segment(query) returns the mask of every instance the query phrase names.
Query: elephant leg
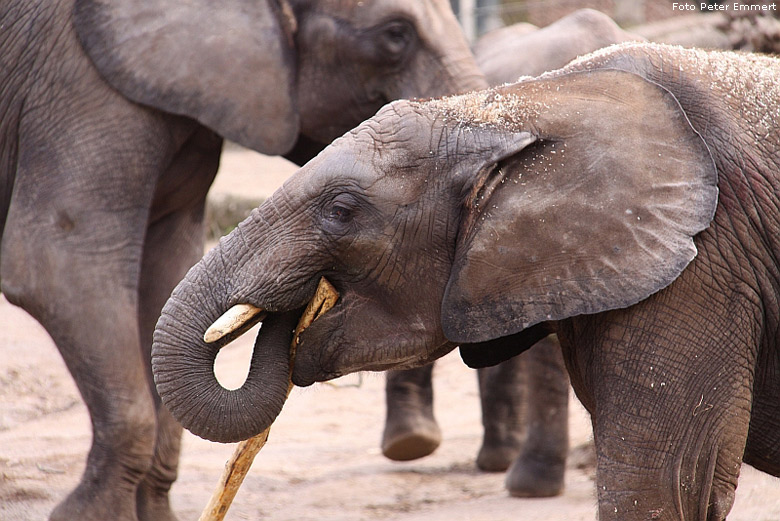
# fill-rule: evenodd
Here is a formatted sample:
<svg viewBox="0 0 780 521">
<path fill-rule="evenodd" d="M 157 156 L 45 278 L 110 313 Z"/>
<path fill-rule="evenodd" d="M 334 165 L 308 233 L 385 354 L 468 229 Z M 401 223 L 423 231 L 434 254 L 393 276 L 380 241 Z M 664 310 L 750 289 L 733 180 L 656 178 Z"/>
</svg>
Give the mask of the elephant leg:
<svg viewBox="0 0 780 521">
<path fill-rule="evenodd" d="M 176 285 L 203 254 L 204 236 L 203 218 L 206 194 L 218 168 L 222 140 L 208 129 L 200 128 L 185 144 L 158 183 L 145 242 L 139 291 L 139 327 L 143 354 L 156 413 L 156 439 L 151 467 L 139 485 L 137 495 L 137 511 L 140 521 L 171 521 L 175 519 L 170 507 L 168 493 L 177 476 L 182 427 L 162 405 L 154 385 L 149 362 L 153 331 L 163 305 Z"/>
<path fill-rule="evenodd" d="M 386 375 L 386 420 L 382 440 L 382 451 L 387 458 L 398 461 L 412 460 L 426 456 L 434 452 L 441 442 L 441 432 L 433 413 L 433 399 L 432 376 L 434 364 L 423 367 L 401 371 L 388 371 Z"/>
<path fill-rule="evenodd" d="M 616 405 L 612 400 L 597 405 L 604 413 L 593 419 L 593 425 L 597 456 L 597 487 L 599 502 L 599 519 L 636 521 L 648 519 L 670 520 L 689 519 L 705 519 L 709 521 L 724 521 L 733 504 L 748 427 L 747 411 L 741 415 L 732 414 L 720 399 L 714 400 L 707 388 L 697 388 L 699 396 L 686 401 L 672 400 L 667 404 L 658 404 L 658 398 L 647 401 L 638 398 L 632 405 L 636 411 L 653 411 L 645 417 L 636 417 L 623 402 L 613 413 L 605 410 Z"/>
<path fill-rule="evenodd" d="M 111 117 L 106 117 L 106 110 L 90 111 L 91 100 L 74 101 L 55 99 L 50 104 L 32 105 L 20 127 L 19 163 L 2 244 L 2 289 L 9 301 L 24 308 L 42 324 L 56 344 L 83 397 L 92 420 L 93 440 L 79 486 L 51 513 L 54 520 L 136 520 L 136 487 L 151 467 L 155 443 L 155 405 L 149 386 L 138 326 L 138 282 L 145 229 L 157 177 L 171 159 L 172 137 L 160 115 L 131 104 L 106 87 L 99 91 L 96 87 L 87 94 L 111 107 Z M 89 71 L 73 77 L 85 78 Z"/>
<path fill-rule="evenodd" d="M 560 494 L 563 490 L 565 466 L 568 452 L 568 421 L 569 381 L 557 337 L 551 335 L 541 340 L 529 350 L 517 358 L 526 358 L 525 370 L 527 378 L 525 426 L 525 435 L 520 453 L 508 471 L 506 478 L 506 487 L 511 495 L 517 497 L 548 497 Z"/>
<path fill-rule="evenodd" d="M 759 343 L 762 311 L 742 294 L 712 297 L 701 291 L 710 282 L 694 280 L 681 299 L 675 291 L 685 282 L 628 309 L 611 312 L 599 318 L 599 323 L 577 328 L 593 337 L 566 333 L 567 338 L 577 338 L 576 349 L 563 351 L 574 387 L 591 414 L 597 457 L 597 486 L 600 520 L 670 520 L 689 519 L 723 521 L 732 506 L 749 427 L 755 355 Z M 668 306 L 679 301 L 679 307 Z"/>
<path fill-rule="evenodd" d="M 482 445 L 478 453 L 476 464 L 481 470 L 491 472 L 501 472 L 507 470 L 512 462 L 520 453 L 524 431 L 524 417 L 526 410 L 527 366 L 527 356 L 516 356 L 495 366 L 478 369 L 478 376 L 484 432 Z"/>
</svg>

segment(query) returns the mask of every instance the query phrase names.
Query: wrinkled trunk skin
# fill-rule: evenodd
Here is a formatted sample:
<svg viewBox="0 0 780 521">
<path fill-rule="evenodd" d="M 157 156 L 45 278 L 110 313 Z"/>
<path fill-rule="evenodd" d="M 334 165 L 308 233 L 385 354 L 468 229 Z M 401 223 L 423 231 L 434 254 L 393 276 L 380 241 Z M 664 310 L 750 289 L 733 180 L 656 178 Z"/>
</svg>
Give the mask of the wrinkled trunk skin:
<svg viewBox="0 0 780 521">
<path fill-rule="evenodd" d="M 177 287 L 163 309 L 154 334 L 152 353 L 152 366 L 158 391 L 165 405 L 182 425 L 195 434 L 211 441 L 232 442 L 243 440 L 260 433 L 270 425 L 279 413 L 286 399 L 289 376 L 289 349 L 291 334 L 299 316 L 297 312 L 272 314 L 265 319 L 262 326 L 262 335 L 258 335 L 247 380 L 241 388 L 234 390 L 224 389 L 215 378 L 214 363 L 218 350 L 230 340 L 224 339 L 208 345 L 203 340 L 203 334 L 213 321 L 233 305 L 230 279 L 226 280 L 222 273 L 223 251 L 227 244 L 224 240 L 221 245 L 213 250 L 192 269 Z"/>
</svg>

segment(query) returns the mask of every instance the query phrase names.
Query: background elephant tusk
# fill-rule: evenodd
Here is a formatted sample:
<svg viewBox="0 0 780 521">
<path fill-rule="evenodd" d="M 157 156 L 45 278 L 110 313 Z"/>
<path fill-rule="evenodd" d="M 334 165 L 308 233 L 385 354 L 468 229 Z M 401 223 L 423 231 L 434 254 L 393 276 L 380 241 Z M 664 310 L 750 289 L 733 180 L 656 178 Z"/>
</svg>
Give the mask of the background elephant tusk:
<svg viewBox="0 0 780 521">
<path fill-rule="evenodd" d="M 206 343 L 212 343 L 237 330 L 254 317 L 263 311 L 262 309 L 250 304 L 238 304 L 232 307 L 216 320 L 205 332 L 203 339 Z"/>
</svg>

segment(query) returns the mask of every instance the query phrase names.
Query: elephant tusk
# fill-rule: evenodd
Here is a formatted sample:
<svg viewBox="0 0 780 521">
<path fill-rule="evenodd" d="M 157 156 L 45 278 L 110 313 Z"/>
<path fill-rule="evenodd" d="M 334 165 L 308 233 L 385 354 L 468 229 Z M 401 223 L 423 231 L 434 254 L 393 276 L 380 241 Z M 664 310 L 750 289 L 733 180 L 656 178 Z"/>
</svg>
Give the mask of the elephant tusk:
<svg viewBox="0 0 780 521">
<path fill-rule="evenodd" d="M 263 311 L 262 309 L 250 304 L 237 304 L 232 307 L 215 321 L 205 332 L 203 339 L 206 343 L 212 343 L 235 331 L 240 328 L 255 316 Z"/>
<path fill-rule="evenodd" d="M 301 317 L 294 334 L 294 340 L 291 347 L 294 356 L 295 347 L 300 343 L 300 334 L 316 320 L 331 309 L 336 303 L 339 298 L 339 294 L 326 278 L 322 277 L 316 290 L 314 295 L 308 304 Z"/>
</svg>

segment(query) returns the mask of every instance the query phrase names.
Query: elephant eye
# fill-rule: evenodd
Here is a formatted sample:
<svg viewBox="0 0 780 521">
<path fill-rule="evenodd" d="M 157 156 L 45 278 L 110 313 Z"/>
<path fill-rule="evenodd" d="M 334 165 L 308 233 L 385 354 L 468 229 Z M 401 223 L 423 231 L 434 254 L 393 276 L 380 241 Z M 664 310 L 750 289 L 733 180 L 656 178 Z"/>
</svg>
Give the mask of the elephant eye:
<svg viewBox="0 0 780 521">
<path fill-rule="evenodd" d="M 345 223 L 351 220 L 352 214 L 352 210 L 344 206 L 334 204 L 331 208 L 329 218 L 334 221 Z"/>
<path fill-rule="evenodd" d="M 335 198 L 327 205 L 323 208 L 322 217 L 322 225 L 324 230 L 330 234 L 341 235 L 345 234 L 349 232 L 353 223 L 354 219 L 357 202 L 354 197 L 348 194 L 341 194 Z"/>
<path fill-rule="evenodd" d="M 401 58 L 414 39 L 416 34 L 414 27 L 407 20 L 393 20 L 386 24 L 380 34 L 381 47 L 386 55 L 391 58 Z"/>
</svg>

